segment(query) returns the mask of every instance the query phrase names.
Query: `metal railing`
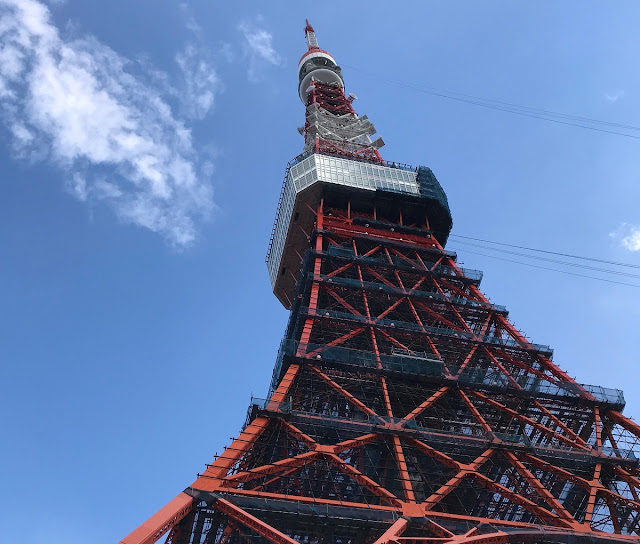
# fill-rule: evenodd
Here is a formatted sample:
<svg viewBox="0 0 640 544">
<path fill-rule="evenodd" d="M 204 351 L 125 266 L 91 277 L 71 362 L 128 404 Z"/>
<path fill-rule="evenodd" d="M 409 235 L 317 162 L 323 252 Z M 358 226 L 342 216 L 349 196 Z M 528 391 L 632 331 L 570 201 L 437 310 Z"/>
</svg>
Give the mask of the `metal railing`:
<svg viewBox="0 0 640 544">
<path fill-rule="evenodd" d="M 410 295 L 417 298 L 423 298 L 436 301 L 455 304 L 461 306 L 497 311 L 503 313 L 507 313 L 507 308 L 504 306 L 470 299 L 461 297 L 442 295 L 433 291 L 409 290 L 394 286 L 374 282 L 362 281 L 350 278 L 333 277 L 325 275 L 319 275 L 321 281 L 338 285 L 343 285 L 352 288 L 359 289 L 363 288 L 370 291 L 383 292 L 405 297 Z"/>
<path fill-rule="evenodd" d="M 589 393 L 599 402 L 610 405 L 616 409 L 622 409 L 625 404 L 623 390 L 599 386 L 562 381 L 552 382 L 530 374 L 514 377 L 515 385 L 496 369 L 474 367 L 462 371 L 455 379 L 462 384 L 487 386 L 508 390 L 518 389 L 531 394 L 540 394 L 553 397 L 588 398 Z M 431 354 L 423 352 L 404 353 L 395 348 L 391 354 L 379 354 L 382 370 L 390 371 L 420 376 L 435 377 L 446 381 L 444 374 L 444 362 Z M 305 345 L 304 357 L 316 360 L 346 364 L 373 369 L 379 368 L 376 353 L 363 350 L 309 343 Z M 294 340 L 282 340 L 272 381 L 272 386 L 279 378 L 284 356 L 297 356 L 300 343 Z M 456 373 L 450 368 L 452 375 Z"/>
<path fill-rule="evenodd" d="M 347 320 L 362 324 L 379 326 L 417 332 L 430 333 L 439 336 L 445 336 L 467 340 L 471 342 L 478 342 L 503 347 L 520 349 L 528 351 L 535 351 L 550 357 L 554 353 L 550 346 L 528 342 L 524 342 L 513 339 L 477 334 L 467 331 L 455 330 L 445 327 L 432 327 L 404 321 L 387 319 L 372 319 L 365 316 L 325 309 L 317 309 L 312 312 L 308 307 L 301 307 L 301 313 L 314 317 L 322 317 Z M 380 290 L 384 289 L 380 285 Z"/>
<path fill-rule="evenodd" d="M 309 399 L 305 406 L 294 409 L 290 401 L 277 402 L 272 400 L 252 396 L 244 428 L 250 423 L 251 415 L 257 410 L 301 416 L 322 416 L 324 427 L 350 427 L 354 424 L 367 425 L 372 431 L 377 426 L 385 423 L 396 425 L 403 422 L 402 418 L 379 416 L 371 416 L 361 412 L 347 402 L 339 409 L 327 410 L 327 406 L 319 399 Z M 499 432 L 490 433 L 478 428 L 468 432 L 457 430 L 449 430 L 422 425 L 416 420 L 404 421 L 404 428 L 430 437 L 429 441 L 448 442 L 458 445 L 461 438 L 469 438 L 485 440 L 490 443 L 496 439 L 502 442 L 540 451 L 553 451 L 553 455 L 561 456 L 563 451 L 571 457 L 576 454 L 584 454 L 584 451 L 576 449 L 565 443 L 533 442 L 524 434 Z M 604 447 L 598 451 L 604 456 L 612 458 L 624 459 L 637 462 L 639 453 L 631 449 Z"/>
</svg>

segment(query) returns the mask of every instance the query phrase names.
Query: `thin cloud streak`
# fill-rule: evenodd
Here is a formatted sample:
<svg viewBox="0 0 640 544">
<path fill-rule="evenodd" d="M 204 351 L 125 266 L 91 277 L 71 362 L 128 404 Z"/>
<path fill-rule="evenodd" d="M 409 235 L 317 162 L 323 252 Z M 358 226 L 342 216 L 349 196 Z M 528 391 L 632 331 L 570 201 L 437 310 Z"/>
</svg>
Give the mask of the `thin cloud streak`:
<svg viewBox="0 0 640 544">
<path fill-rule="evenodd" d="M 212 54 L 203 41 L 203 31 L 193 15 L 188 4 L 182 2 L 179 6 L 183 16 L 185 26 L 191 33 L 193 39 L 179 52 L 175 56 L 175 61 L 179 68 L 182 77 L 181 88 L 175 95 L 180 103 L 182 113 L 191 119 L 202 120 L 209 114 L 214 103 L 214 98 L 220 87 L 220 81 L 211 63 Z"/>
<path fill-rule="evenodd" d="M 245 57 L 249 60 L 248 69 L 248 79 L 254 82 L 259 81 L 263 70 L 268 65 L 276 66 L 281 64 L 282 60 L 280 56 L 272 45 L 273 37 L 268 31 L 248 22 L 243 22 L 237 27 L 243 38 L 243 49 Z"/>
<path fill-rule="evenodd" d="M 219 81 L 214 68 L 202 57 L 202 50 L 193 44 L 189 44 L 180 52 L 176 56 L 175 60 L 180 69 L 183 76 L 183 91 L 180 95 L 182 107 L 185 115 L 191 119 L 202 120 L 208 115 L 214 103 L 215 95 L 219 87 Z"/>
<path fill-rule="evenodd" d="M 214 208 L 210 178 L 211 164 L 196 147 L 186 120 L 203 118 L 212 107 L 218 82 L 215 72 L 207 62 L 199 59 L 196 46 L 189 46 L 175 57 L 183 75 L 184 97 L 189 105 L 182 118 L 174 113 L 169 101 L 172 97 L 171 84 L 159 91 L 153 83 L 158 74 L 145 73 L 140 67 L 90 36 L 71 40 L 64 39 L 52 22 L 46 5 L 36 0 L 0 0 L 0 41 L 4 44 L 0 54 L 0 110 L 3 120 L 13 137 L 12 144 L 16 157 L 48 161 L 60 167 L 67 175 L 66 187 L 81 201 L 100 201 L 110 206 L 122 221 L 146 228 L 161 235 L 171 244 L 179 247 L 190 245 L 196 239 L 198 222 L 210 218 Z"/>
<path fill-rule="evenodd" d="M 611 103 L 614 103 L 621 99 L 625 96 L 625 91 L 623 90 L 619 90 L 615 92 L 610 94 L 611 93 L 605 93 L 604 95 L 606 100 Z"/>
</svg>

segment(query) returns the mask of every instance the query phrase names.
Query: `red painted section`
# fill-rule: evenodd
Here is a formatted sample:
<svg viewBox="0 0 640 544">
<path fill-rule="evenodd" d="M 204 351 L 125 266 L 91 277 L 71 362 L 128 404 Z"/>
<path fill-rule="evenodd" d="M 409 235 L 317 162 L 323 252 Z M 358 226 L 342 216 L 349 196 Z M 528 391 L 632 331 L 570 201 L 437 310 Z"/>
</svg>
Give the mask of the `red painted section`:
<svg viewBox="0 0 640 544">
<path fill-rule="evenodd" d="M 185 493 L 180 494 L 122 540 L 119 544 L 153 544 L 190 512 L 193 506 L 193 498 Z"/>
<path fill-rule="evenodd" d="M 308 19 L 306 19 L 305 22 L 306 22 L 305 31 L 305 35 L 309 32 L 315 32 Z"/>
<path fill-rule="evenodd" d="M 322 49 L 318 47 L 311 47 L 309 50 L 302 55 L 298 63 L 299 64 L 308 56 L 313 53 L 323 53 L 328 55 L 332 58 L 333 58 L 331 54 L 325 50 Z"/>
</svg>

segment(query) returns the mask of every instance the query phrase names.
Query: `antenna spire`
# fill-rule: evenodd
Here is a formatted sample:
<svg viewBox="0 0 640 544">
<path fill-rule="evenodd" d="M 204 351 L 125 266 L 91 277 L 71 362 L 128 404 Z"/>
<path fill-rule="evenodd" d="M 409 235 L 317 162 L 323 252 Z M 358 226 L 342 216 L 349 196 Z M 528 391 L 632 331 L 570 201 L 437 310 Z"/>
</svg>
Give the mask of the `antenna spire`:
<svg viewBox="0 0 640 544">
<path fill-rule="evenodd" d="M 315 31 L 307 19 L 306 18 L 305 36 L 309 50 L 314 49 L 318 49 L 318 43 L 315 35 Z"/>
</svg>

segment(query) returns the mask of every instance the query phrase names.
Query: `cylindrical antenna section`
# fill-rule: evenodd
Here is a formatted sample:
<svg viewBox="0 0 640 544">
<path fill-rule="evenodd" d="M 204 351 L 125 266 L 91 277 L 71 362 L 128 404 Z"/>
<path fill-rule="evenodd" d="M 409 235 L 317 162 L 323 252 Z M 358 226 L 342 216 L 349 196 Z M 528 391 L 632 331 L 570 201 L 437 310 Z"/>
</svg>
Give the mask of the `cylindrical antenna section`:
<svg viewBox="0 0 640 544">
<path fill-rule="evenodd" d="M 342 78 L 340 67 L 329 53 L 319 48 L 314 29 L 306 19 L 305 33 L 308 49 L 301 59 L 298 66 L 299 74 L 299 96 L 306 106 L 309 93 L 311 89 L 312 81 L 319 81 L 323 83 L 339 85 L 344 88 L 344 82 Z"/>
</svg>

